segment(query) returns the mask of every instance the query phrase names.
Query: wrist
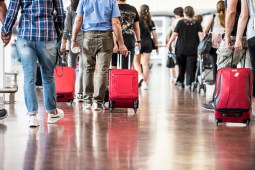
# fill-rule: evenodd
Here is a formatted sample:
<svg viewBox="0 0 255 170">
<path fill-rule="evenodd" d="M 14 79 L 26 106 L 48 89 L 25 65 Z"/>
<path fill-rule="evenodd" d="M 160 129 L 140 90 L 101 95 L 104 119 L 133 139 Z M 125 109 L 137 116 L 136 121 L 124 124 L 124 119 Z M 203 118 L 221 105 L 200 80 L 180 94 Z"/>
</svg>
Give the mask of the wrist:
<svg viewBox="0 0 255 170">
<path fill-rule="evenodd" d="M 72 42 L 76 42 L 76 38 L 72 38 L 71 40 Z"/>
<path fill-rule="evenodd" d="M 140 43 L 142 41 L 138 40 L 137 39 L 136 43 Z"/>
</svg>

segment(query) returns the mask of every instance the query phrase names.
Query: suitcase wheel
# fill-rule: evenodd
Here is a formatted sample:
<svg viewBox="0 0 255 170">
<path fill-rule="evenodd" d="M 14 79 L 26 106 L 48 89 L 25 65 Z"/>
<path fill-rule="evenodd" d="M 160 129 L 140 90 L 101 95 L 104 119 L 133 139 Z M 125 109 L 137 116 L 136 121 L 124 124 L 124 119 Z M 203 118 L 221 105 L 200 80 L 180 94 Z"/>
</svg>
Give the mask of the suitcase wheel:
<svg viewBox="0 0 255 170">
<path fill-rule="evenodd" d="M 109 100 L 109 104 L 110 112 L 114 111 L 113 110 L 113 103 L 115 103 L 111 100 Z"/>
<path fill-rule="evenodd" d="M 139 105 L 139 101 L 137 100 L 135 100 L 134 103 L 134 112 L 136 113 Z"/>
<path fill-rule="evenodd" d="M 67 101 L 71 104 L 69 105 L 72 105 L 73 101 L 74 100 L 71 100 Z"/>
<path fill-rule="evenodd" d="M 243 123 L 247 125 L 247 127 L 249 127 L 250 121 L 250 119 L 246 119 L 248 120 L 244 120 Z"/>
<path fill-rule="evenodd" d="M 217 119 L 216 117 L 215 122 L 216 126 L 219 126 L 217 125 L 223 121 L 221 119 Z"/>
</svg>

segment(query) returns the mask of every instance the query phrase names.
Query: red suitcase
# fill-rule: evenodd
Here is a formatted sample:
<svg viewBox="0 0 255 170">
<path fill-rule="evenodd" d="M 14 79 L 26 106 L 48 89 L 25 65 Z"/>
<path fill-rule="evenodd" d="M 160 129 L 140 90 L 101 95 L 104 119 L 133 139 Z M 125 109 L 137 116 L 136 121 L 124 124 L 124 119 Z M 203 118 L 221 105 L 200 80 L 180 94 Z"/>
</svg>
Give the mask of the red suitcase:
<svg viewBox="0 0 255 170">
<path fill-rule="evenodd" d="M 54 71 L 55 80 L 56 82 L 56 86 L 57 102 L 70 102 L 72 105 L 73 99 L 74 101 L 75 87 L 75 72 L 74 68 L 70 67 L 57 66 Z"/>
<path fill-rule="evenodd" d="M 109 71 L 109 106 L 111 113 L 113 109 L 114 108 L 134 108 L 135 114 L 137 110 L 139 105 L 138 96 L 138 73 L 136 70 L 126 69 L 113 69 Z M 118 60 L 120 59 L 120 55 L 118 55 Z M 130 64 L 130 55 L 129 57 L 129 66 Z"/>
<path fill-rule="evenodd" d="M 214 113 L 215 117 L 216 125 L 220 122 L 246 123 L 248 127 L 252 111 L 251 104 L 252 106 L 252 73 L 251 69 L 247 68 L 224 68 L 217 71 L 217 76 L 215 88 L 215 92 L 214 101 L 215 109 Z"/>
</svg>

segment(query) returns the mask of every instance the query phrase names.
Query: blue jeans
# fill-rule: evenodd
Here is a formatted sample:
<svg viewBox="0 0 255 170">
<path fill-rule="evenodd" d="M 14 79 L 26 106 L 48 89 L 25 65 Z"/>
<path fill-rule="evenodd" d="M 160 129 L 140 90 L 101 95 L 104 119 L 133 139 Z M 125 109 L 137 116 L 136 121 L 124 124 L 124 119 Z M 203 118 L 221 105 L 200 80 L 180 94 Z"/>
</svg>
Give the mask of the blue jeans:
<svg viewBox="0 0 255 170">
<path fill-rule="evenodd" d="M 56 63 L 56 41 L 47 41 L 49 42 L 41 41 L 33 41 L 25 40 L 18 38 L 17 43 L 17 47 L 19 55 L 21 59 L 22 64 L 24 73 L 24 94 L 26 106 L 28 111 L 28 115 L 34 115 L 38 113 L 38 104 L 36 92 L 36 84 L 35 86 L 36 79 L 36 75 L 37 61 L 39 61 L 42 76 L 43 88 L 43 97 L 45 106 L 48 113 L 52 112 L 56 110 L 56 91 L 54 75 L 54 70 Z"/>
</svg>

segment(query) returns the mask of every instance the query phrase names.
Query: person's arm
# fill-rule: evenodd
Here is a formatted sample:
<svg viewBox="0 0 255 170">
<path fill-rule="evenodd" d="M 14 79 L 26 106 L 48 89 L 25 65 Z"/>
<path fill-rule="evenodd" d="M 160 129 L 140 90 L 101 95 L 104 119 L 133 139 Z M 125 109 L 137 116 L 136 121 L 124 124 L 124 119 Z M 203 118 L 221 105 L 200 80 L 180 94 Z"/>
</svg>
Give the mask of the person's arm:
<svg viewBox="0 0 255 170">
<path fill-rule="evenodd" d="M 140 48 L 140 39 L 141 41 L 140 36 L 140 30 L 139 21 L 135 22 L 134 23 L 134 28 L 136 39 L 136 45 L 139 46 L 139 50 Z"/>
<path fill-rule="evenodd" d="M 116 38 L 114 32 L 113 34 L 113 38 L 114 44 L 113 53 L 117 53 L 118 51 L 118 47 Z"/>
<path fill-rule="evenodd" d="M 124 46 L 124 42 L 122 34 L 121 26 L 118 18 L 112 18 L 112 25 L 113 31 L 114 33 L 119 46 L 119 50 L 120 54 L 125 55 L 123 56 L 127 56 L 128 55 L 128 51 L 125 45 Z"/>
<path fill-rule="evenodd" d="M 172 44 L 178 36 L 178 33 L 177 32 L 173 32 L 171 36 L 170 40 L 169 40 L 167 45 L 168 49 L 171 49 Z"/>
<path fill-rule="evenodd" d="M 158 40 L 157 36 L 156 31 L 154 28 L 152 31 L 152 36 L 155 44 L 157 55 L 159 53 L 158 46 Z"/>
<path fill-rule="evenodd" d="M 204 33 L 204 35 L 208 33 L 212 26 L 214 16 L 213 18 L 213 14 L 212 16 L 208 21 L 208 22 L 205 26 L 203 31 Z"/>
<path fill-rule="evenodd" d="M 79 47 L 79 45 L 76 41 L 77 36 L 79 31 L 80 31 L 82 25 L 83 19 L 83 15 L 81 14 L 77 14 L 75 20 L 73 27 L 72 36 L 71 40 L 72 42 L 71 49 L 75 47 Z"/>
<path fill-rule="evenodd" d="M 12 0 L 11 0 L 9 5 L 5 20 L 2 28 L 1 37 L 4 43 L 4 46 L 8 45 L 9 41 L 10 43 L 11 36 L 11 32 L 14 24 L 15 24 L 17 17 L 20 6 L 20 1 Z"/>
<path fill-rule="evenodd" d="M 239 17 L 238 24 L 236 39 L 235 45 L 235 49 L 237 50 L 241 50 L 243 47 L 242 43 L 242 39 L 245 28 L 246 27 L 249 16 L 248 11 L 249 11 L 248 8 L 247 0 L 242 0 L 241 3 L 241 13 Z"/>
<path fill-rule="evenodd" d="M 228 4 L 226 12 L 225 27 L 225 39 L 226 45 L 228 49 L 232 49 L 231 38 L 230 36 L 233 29 L 234 23 L 235 23 L 236 9 L 238 1 L 239 0 L 228 0 Z"/>
<path fill-rule="evenodd" d="M 5 20 L 5 19 L 7 11 L 6 5 L 4 1 L 0 1 L 0 20 L 3 25 Z"/>
<path fill-rule="evenodd" d="M 66 47 L 67 39 L 70 39 L 70 35 L 72 30 L 71 31 L 72 27 L 72 21 L 71 12 L 72 14 L 71 10 L 67 9 L 66 12 L 66 16 L 65 21 L 63 34 L 62 38 L 60 51 L 63 52 L 67 51 L 66 50 Z"/>
</svg>

